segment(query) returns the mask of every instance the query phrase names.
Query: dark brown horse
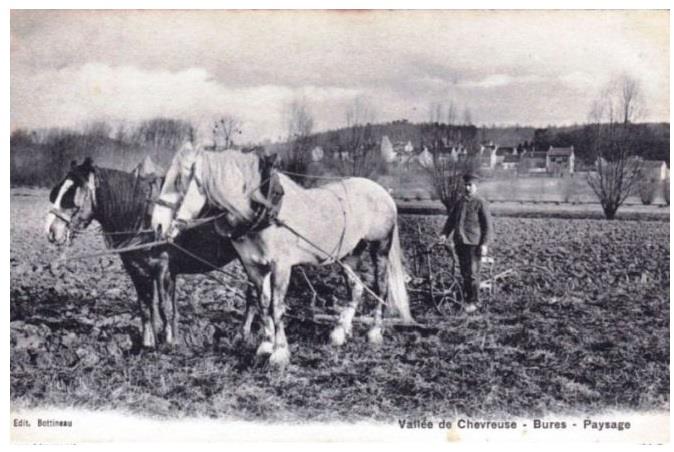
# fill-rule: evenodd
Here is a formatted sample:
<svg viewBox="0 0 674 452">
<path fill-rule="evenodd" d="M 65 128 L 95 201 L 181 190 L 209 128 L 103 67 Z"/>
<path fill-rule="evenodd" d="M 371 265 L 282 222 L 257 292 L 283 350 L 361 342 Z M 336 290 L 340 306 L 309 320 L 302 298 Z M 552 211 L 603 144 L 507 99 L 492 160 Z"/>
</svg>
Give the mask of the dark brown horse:
<svg viewBox="0 0 674 452">
<path fill-rule="evenodd" d="M 154 241 L 154 233 L 149 231 L 152 198 L 159 192 L 161 180 L 140 177 L 121 171 L 94 166 L 89 158 L 81 164 L 73 164 L 66 177 L 51 190 L 50 199 L 52 206 L 47 217 L 46 232 L 48 240 L 53 243 L 62 244 L 72 239 L 73 233 L 86 228 L 94 219 L 101 225 L 107 247 L 113 249 L 148 243 Z M 177 326 L 178 314 L 175 303 L 175 282 L 177 274 L 192 274 L 205 273 L 227 264 L 237 257 L 230 241 L 217 234 L 211 224 L 205 224 L 189 230 L 175 243 L 198 257 L 200 261 L 169 245 L 120 253 L 120 258 L 137 291 L 142 323 L 143 346 L 153 348 L 161 341 L 171 345 L 176 343 L 178 330 Z M 249 332 L 253 314 L 247 302 L 245 328 Z"/>
</svg>

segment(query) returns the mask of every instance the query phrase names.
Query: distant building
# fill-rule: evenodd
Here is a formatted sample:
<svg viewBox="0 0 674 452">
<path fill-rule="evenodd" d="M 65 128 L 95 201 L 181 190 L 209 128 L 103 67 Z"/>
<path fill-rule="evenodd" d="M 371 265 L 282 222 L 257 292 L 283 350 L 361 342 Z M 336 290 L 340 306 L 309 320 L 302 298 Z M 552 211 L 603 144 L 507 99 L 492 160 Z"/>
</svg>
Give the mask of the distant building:
<svg viewBox="0 0 674 452">
<path fill-rule="evenodd" d="M 479 158 L 480 166 L 484 168 L 495 169 L 497 161 L 497 157 L 496 153 L 499 147 L 492 142 L 488 143 L 482 143 L 480 147 L 479 154 Z"/>
<path fill-rule="evenodd" d="M 505 170 L 517 170 L 520 164 L 521 158 L 518 154 L 511 154 L 503 157 L 501 164 L 501 168 Z"/>
<path fill-rule="evenodd" d="M 643 160 L 640 164 L 640 169 L 643 180 L 654 181 L 661 181 L 665 180 L 669 178 L 669 170 L 665 161 Z"/>
<path fill-rule="evenodd" d="M 317 146 L 311 150 L 311 158 L 313 162 L 317 162 L 321 161 L 324 157 L 324 152 L 322 148 L 323 147 Z"/>
<path fill-rule="evenodd" d="M 498 146 L 495 152 L 494 165 L 495 168 L 499 168 L 508 169 L 503 166 L 503 163 L 507 157 L 516 156 L 518 153 L 516 148 L 508 146 L 502 147 Z"/>
<path fill-rule="evenodd" d="M 534 173 L 547 173 L 547 151 L 527 151 L 522 153 L 520 161 L 519 168 L 521 172 Z"/>
<path fill-rule="evenodd" d="M 551 145 L 547 152 L 546 163 L 547 172 L 557 175 L 570 174 L 574 174 L 575 162 L 574 146 L 566 147 L 552 147 Z"/>
<path fill-rule="evenodd" d="M 331 150 L 332 159 L 335 160 L 347 161 L 351 159 L 351 155 L 348 151 L 344 150 L 341 146 L 337 146 Z"/>
<path fill-rule="evenodd" d="M 433 157 L 432 155 L 427 148 L 424 148 L 422 152 L 416 156 L 416 160 L 418 161 L 419 165 L 425 168 L 429 168 L 433 166 Z"/>
<path fill-rule="evenodd" d="M 381 155 L 383 160 L 387 163 L 393 163 L 396 159 L 397 155 L 389 138 L 385 134 L 382 138 L 380 149 Z"/>
</svg>

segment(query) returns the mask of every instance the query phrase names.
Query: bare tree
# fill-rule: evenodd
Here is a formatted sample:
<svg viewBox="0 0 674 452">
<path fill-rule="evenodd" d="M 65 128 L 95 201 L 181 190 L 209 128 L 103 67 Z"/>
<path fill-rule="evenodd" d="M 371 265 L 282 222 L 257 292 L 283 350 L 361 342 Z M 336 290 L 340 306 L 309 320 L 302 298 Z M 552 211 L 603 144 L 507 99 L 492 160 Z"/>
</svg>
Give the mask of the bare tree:
<svg viewBox="0 0 674 452">
<path fill-rule="evenodd" d="M 344 158 L 344 153 L 340 152 L 334 162 L 338 172 L 345 176 L 371 177 L 384 170 L 384 163 L 380 151 L 380 146 L 373 133 L 372 124 L 375 119 L 375 113 L 368 98 L 358 96 L 345 109 L 346 132 L 338 146 L 340 151 L 346 151 L 348 158 Z"/>
<path fill-rule="evenodd" d="M 309 163 L 311 159 L 310 153 L 313 142 L 312 132 L 314 125 L 314 119 L 311 113 L 308 105 L 306 99 L 295 99 L 284 107 L 284 120 L 288 135 L 287 140 L 288 145 L 286 155 L 282 162 L 283 168 L 289 172 L 300 174 L 306 174 Z M 301 183 L 306 182 L 300 178 L 296 177 L 296 180 Z"/>
<path fill-rule="evenodd" d="M 601 92 L 599 98 L 593 102 L 590 112 L 590 120 L 592 124 L 592 155 L 595 159 L 596 171 L 588 173 L 587 182 L 598 198 L 607 219 L 614 219 L 619 208 L 638 186 L 641 173 L 641 159 L 633 153 L 635 128 L 632 123 L 639 109 L 640 93 L 638 81 L 626 76 L 622 76 L 613 81 Z"/>
<path fill-rule="evenodd" d="M 640 85 L 638 81 L 626 75 L 622 75 L 616 82 L 620 93 L 620 106 L 622 109 L 623 124 L 626 125 L 638 117 L 641 112 L 641 94 Z"/>
<path fill-rule="evenodd" d="M 463 124 L 469 126 L 467 125 L 472 125 L 473 121 L 472 120 L 472 114 L 470 108 L 466 106 L 464 109 L 463 114 Z"/>
<path fill-rule="evenodd" d="M 84 126 L 83 134 L 91 137 L 102 138 L 111 138 L 113 130 L 111 126 L 107 123 L 103 121 L 95 121 L 89 123 Z"/>
<path fill-rule="evenodd" d="M 432 102 L 429 107 L 429 122 L 441 124 L 443 123 L 450 124 L 455 124 L 457 121 L 457 108 L 453 100 L 450 99 L 446 105 L 441 102 Z"/>
<path fill-rule="evenodd" d="M 453 100 L 450 100 L 447 107 L 447 119 L 446 123 L 450 125 L 452 125 L 456 123 L 457 117 L 457 110 Z"/>
<path fill-rule="evenodd" d="M 228 114 L 215 121 L 214 126 L 212 131 L 213 135 L 213 144 L 216 149 L 229 149 L 233 148 L 235 144 L 234 139 L 236 135 L 241 134 L 241 126 L 242 124 L 240 120 L 234 116 Z"/>
<path fill-rule="evenodd" d="M 433 155 L 433 163 L 425 168 L 436 193 L 449 213 L 463 192 L 463 183 L 462 176 L 468 171 L 476 171 L 479 166 L 479 162 L 476 157 L 477 137 L 477 128 L 473 126 L 464 126 L 440 124 L 426 124 L 421 127 L 422 142 L 421 146 L 427 149 Z M 457 152 L 462 152 L 458 156 Z"/>
<path fill-rule="evenodd" d="M 464 191 L 463 175 L 469 172 L 475 172 L 479 166 L 479 162 L 472 156 L 457 160 L 445 157 L 437 153 L 433 153 L 433 165 L 427 168 L 434 189 L 438 197 L 445 207 L 448 213 L 457 202 Z"/>
<path fill-rule="evenodd" d="M 429 107 L 429 123 L 439 123 L 443 122 L 443 106 L 441 102 L 432 102 Z"/>
</svg>

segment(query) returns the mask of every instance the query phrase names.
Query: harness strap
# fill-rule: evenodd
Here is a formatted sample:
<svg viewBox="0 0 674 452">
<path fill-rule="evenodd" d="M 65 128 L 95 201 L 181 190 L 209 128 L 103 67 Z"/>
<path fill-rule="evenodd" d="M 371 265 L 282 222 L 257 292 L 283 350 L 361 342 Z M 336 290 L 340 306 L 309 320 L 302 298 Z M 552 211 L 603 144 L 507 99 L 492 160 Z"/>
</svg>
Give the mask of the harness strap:
<svg viewBox="0 0 674 452">
<path fill-rule="evenodd" d="M 266 185 L 267 193 L 262 197 L 257 197 L 249 196 L 255 205 L 255 216 L 252 222 L 241 224 L 228 234 L 228 237 L 233 240 L 241 237 L 251 232 L 258 232 L 274 224 L 281 207 L 284 191 L 279 181 L 278 174 L 274 172 L 257 187 L 263 192 Z"/>
<path fill-rule="evenodd" d="M 249 231 L 258 231 L 272 224 L 273 220 L 277 217 L 281 207 L 284 191 L 278 179 L 278 174 L 272 173 L 268 181 L 268 188 L 266 198 L 254 200 L 257 203 L 262 206 L 257 215 L 256 219 L 250 227 Z"/>
<path fill-rule="evenodd" d="M 68 225 L 70 225 L 72 221 L 72 216 L 67 215 L 59 210 L 54 208 L 51 208 L 49 212 L 66 223 Z"/>
<path fill-rule="evenodd" d="M 172 202 L 166 201 L 160 198 L 156 198 L 158 199 L 153 199 L 147 200 L 150 202 L 154 204 L 172 209 L 172 210 L 177 211 L 180 206 L 177 202 Z"/>
<path fill-rule="evenodd" d="M 314 243 L 296 230 L 285 222 L 283 220 L 275 219 L 274 223 L 281 227 L 283 227 L 318 251 L 326 256 L 326 263 L 335 263 L 338 265 L 354 279 L 361 284 L 366 292 L 367 292 L 383 305 L 389 307 L 391 305 L 385 300 L 384 300 L 367 286 L 351 268 L 343 263 L 338 259 Z"/>
</svg>

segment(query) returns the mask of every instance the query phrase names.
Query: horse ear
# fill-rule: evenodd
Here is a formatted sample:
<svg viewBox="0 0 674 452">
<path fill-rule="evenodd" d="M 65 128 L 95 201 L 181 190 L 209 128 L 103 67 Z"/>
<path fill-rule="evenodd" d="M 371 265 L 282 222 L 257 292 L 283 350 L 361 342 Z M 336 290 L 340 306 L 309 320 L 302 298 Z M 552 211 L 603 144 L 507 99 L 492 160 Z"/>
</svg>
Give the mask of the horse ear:
<svg viewBox="0 0 674 452">
<path fill-rule="evenodd" d="M 70 164 L 70 168 L 72 169 L 76 167 L 77 165 L 77 161 L 75 160 L 71 160 Z"/>
<path fill-rule="evenodd" d="M 93 169 L 93 161 L 91 157 L 86 157 L 83 163 L 83 167 L 87 168 L 88 169 Z"/>
<path fill-rule="evenodd" d="M 263 155 L 263 159 L 266 167 L 273 167 L 276 163 L 278 156 L 275 152 L 274 154 L 268 155 Z"/>
</svg>

